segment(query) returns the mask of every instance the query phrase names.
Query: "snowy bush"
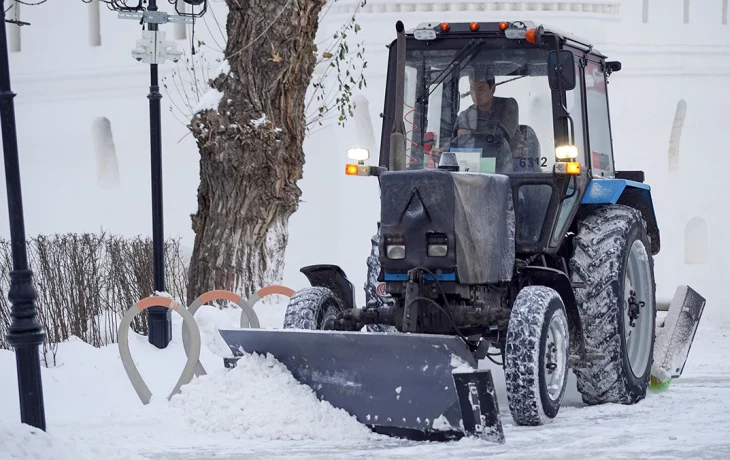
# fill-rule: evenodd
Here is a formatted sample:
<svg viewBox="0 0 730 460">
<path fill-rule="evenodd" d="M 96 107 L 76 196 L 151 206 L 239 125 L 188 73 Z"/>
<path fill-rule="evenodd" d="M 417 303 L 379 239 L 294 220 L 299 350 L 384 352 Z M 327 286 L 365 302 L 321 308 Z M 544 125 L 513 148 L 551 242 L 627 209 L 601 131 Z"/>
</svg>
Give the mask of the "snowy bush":
<svg viewBox="0 0 730 460">
<path fill-rule="evenodd" d="M 46 365 L 54 365 L 57 344 L 75 336 L 96 347 L 116 342 L 118 324 L 124 314 L 135 302 L 154 293 L 152 240 L 139 237 L 129 239 L 105 233 L 40 236 L 27 241 L 28 258 L 38 296 L 37 301 L 38 319 L 47 334 L 42 350 Z M 181 255 L 179 241 L 171 239 L 165 242 L 166 291 L 179 300 L 185 298 L 188 269 L 188 258 Z M 9 272 L 12 268 L 11 246 L 9 241 L 0 238 L 0 349 L 9 347 L 5 338 L 10 321 L 10 307 L 7 297 L 9 286 Z M 146 335 L 146 312 L 137 316 L 131 327 L 138 333 Z"/>
</svg>

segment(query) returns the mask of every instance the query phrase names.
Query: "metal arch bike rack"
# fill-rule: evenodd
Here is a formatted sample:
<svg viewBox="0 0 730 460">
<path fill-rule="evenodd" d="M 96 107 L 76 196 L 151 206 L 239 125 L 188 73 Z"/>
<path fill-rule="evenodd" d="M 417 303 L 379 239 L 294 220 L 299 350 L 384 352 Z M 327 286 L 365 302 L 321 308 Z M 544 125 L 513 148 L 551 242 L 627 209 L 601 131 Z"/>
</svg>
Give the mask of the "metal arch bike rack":
<svg viewBox="0 0 730 460">
<path fill-rule="evenodd" d="M 151 296 L 139 301 L 127 311 L 119 326 L 118 335 L 118 343 L 121 360 L 131 383 L 143 404 L 149 404 L 152 394 L 135 365 L 130 352 L 128 338 L 131 323 L 135 316 L 146 309 L 155 306 L 162 306 L 177 312 L 183 317 L 185 330 L 192 336 L 191 353 L 187 353 L 187 361 L 181 374 L 175 386 L 167 399 L 169 400 L 176 394 L 180 393 L 181 387 L 191 381 L 195 373 L 195 369 L 199 359 L 201 345 L 201 341 L 199 328 L 192 315 L 186 308 L 180 308 L 180 304 L 171 298 L 159 296 Z"/>
<path fill-rule="evenodd" d="M 240 326 L 242 328 L 246 327 L 245 324 L 244 314 L 249 310 L 255 319 L 256 317 L 256 326 L 250 326 L 258 328 L 258 320 L 254 312 L 253 307 L 256 303 L 264 297 L 277 294 L 286 296 L 291 298 L 296 293 L 293 289 L 280 285 L 271 285 L 264 288 L 260 289 L 249 297 L 243 304 L 239 303 L 239 306 L 243 309 Z"/>
<path fill-rule="evenodd" d="M 268 295 L 279 294 L 291 297 L 294 295 L 295 291 L 290 288 L 279 285 L 272 285 L 258 290 L 247 299 L 243 299 L 243 297 L 230 291 L 224 290 L 216 290 L 207 292 L 196 298 L 188 308 L 190 314 L 194 316 L 201 306 L 213 300 L 227 300 L 237 304 L 242 310 L 240 320 L 240 328 L 260 328 L 260 323 L 253 307 L 260 299 Z M 190 338 L 187 329 L 183 329 L 182 335 L 184 348 L 187 356 L 190 358 L 189 343 Z M 206 371 L 200 362 L 198 354 L 195 370 L 195 376 L 201 376 L 206 375 Z"/>
<path fill-rule="evenodd" d="M 260 328 L 260 323 L 253 307 L 260 300 L 265 296 L 277 294 L 293 297 L 295 291 L 285 286 L 277 285 L 271 285 L 257 291 L 245 300 L 240 295 L 224 290 L 216 290 L 207 292 L 198 297 L 188 308 L 180 308 L 181 304 L 169 297 L 151 296 L 137 302 L 126 313 L 120 323 L 118 330 L 118 344 L 121 360 L 130 381 L 143 404 L 149 404 L 152 394 L 133 361 L 129 347 L 129 332 L 131 323 L 135 316 L 146 309 L 155 306 L 161 306 L 175 311 L 182 316 L 184 322 L 182 335 L 184 348 L 187 360 L 182 373 L 167 399 L 169 400 L 176 394 L 180 393 L 182 386 L 190 382 L 194 376 L 204 376 L 206 372 L 200 361 L 201 342 L 200 331 L 194 316 L 198 309 L 204 304 L 213 300 L 226 300 L 236 303 L 242 310 L 240 320 L 240 328 Z M 230 358 L 224 358 L 224 362 Z"/>
</svg>

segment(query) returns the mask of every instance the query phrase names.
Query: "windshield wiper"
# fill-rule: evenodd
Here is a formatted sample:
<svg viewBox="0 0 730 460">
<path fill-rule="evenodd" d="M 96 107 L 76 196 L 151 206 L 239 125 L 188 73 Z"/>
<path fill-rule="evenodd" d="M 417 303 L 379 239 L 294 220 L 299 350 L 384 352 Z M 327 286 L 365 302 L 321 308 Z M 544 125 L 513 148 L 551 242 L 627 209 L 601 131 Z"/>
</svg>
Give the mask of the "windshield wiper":
<svg viewBox="0 0 730 460">
<path fill-rule="evenodd" d="M 504 84 L 520 79 L 527 77 L 529 75 L 522 75 L 515 77 L 501 82 L 495 83 L 495 86 L 498 86 Z"/>
<path fill-rule="evenodd" d="M 462 62 L 468 58 L 471 58 L 478 48 L 484 41 L 483 39 L 473 39 L 459 51 L 452 61 L 447 66 L 429 85 L 424 92 L 415 101 L 420 103 L 424 102 L 424 97 L 429 97 L 439 84 L 443 82 Z M 428 90 L 433 87 L 434 89 Z"/>
<path fill-rule="evenodd" d="M 495 83 L 495 86 L 497 86 L 517 80 L 523 78 L 527 77 L 527 75 L 521 75 L 505 81 Z M 470 95 L 471 93 L 470 91 L 466 91 L 468 92 L 460 93 L 460 98 L 464 98 Z"/>
</svg>

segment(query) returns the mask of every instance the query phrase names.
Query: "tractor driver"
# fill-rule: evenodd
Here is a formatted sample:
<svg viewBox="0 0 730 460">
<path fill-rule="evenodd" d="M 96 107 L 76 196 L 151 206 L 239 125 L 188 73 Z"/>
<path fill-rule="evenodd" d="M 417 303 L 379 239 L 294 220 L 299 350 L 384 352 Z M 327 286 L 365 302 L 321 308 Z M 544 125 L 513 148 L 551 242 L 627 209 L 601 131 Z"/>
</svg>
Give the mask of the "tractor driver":
<svg viewBox="0 0 730 460">
<path fill-rule="evenodd" d="M 456 137 L 439 149 L 435 148 L 430 151 L 434 153 L 440 153 L 449 149 L 451 145 L 458 143 L 458 137 L 467 136 L 473 133 L 483 133 L 488 130 L 487 121 L 496 120 L 505 128 L 511 152 L 521 152 L 524 147 L 524 139 L 519 127 L 519 110 L 517 102 L 514 98 L 495 97 L 496 84 L 494 75 L 483 66 L 468 69 L 470 92 L 473 104 L 464 111 L 459 114 L 455 125 Z M 503 171 L 512 171 L 512 155 L 509 155 L 509 161 L 503 163 Z M 494 134 L 503 134 L 500 129 Z"/>
<path fill-rule="evenodd" d="M 506 128 L 509 141 L 510 148 L 513 153 L 520 152 L 525 143 L 519 127 L 519 108 L 517 102 L 514 98 L 495 97 L 496 84 L 494 75 L 488 69 L 476 67 L 468 71 L 469 78 L 470 94 L 474 103 L 458 116 L 456 125 L 457 135 L 466 135 L 473 131 L 482 132 L 486 130 L 487 120 L 497 120 Z"/>
</svg>

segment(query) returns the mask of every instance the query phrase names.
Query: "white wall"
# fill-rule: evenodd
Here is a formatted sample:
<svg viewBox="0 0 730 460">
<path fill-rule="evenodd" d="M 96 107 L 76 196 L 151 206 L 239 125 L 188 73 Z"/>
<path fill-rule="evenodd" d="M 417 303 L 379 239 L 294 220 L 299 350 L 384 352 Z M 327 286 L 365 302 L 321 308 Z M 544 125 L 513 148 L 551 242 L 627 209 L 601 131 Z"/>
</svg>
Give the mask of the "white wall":
<svg viewBox="0 0 730 460">
<path fill-rule="evenodd" d="M 529 19 L 591 39 L 599 50 L 624 64 L 624 70 L 611 76 L 609 90 L 618 169 L 645 169 L 653 193 L 662 236 L 662 253 L 655 259 L 659 297 L 670 297 L 676 285 L 687 282 L 718 300 L 724 293 L 713 286 L 726 283 L 730 274 L 723 263 L 730 255 L 724 240 L 728 194 L 725 188 L 727 114 L 730 107 L 726 89 L 730 81 L 730 27 L 721 23 L 722 0 L 690 0 L 689 24 L 683 23 L 684 0 L 648 0 L 648 22 L 642 22 L 643 0 L 449 2 L 441 0 L 369 0 L 358 18 L 366 44 L 368 88 L 359 93 L 369 101 L 370 118 L 379 148 L 387 45 L 395 38 L 394 23 L 401 18 L 409 29 L 420 22 Z M 105 230 L 126 235 L 150 234 L 151 214 L 149 193 L 148 66 L 134 61 L 129 52 L 141 34 L 137 22 L 120 20 L 102 4 L 99 11 L 100 46 L 92 46 L 96 30 L 93 6 L 70 0 L 21 9 L 21 18 L 32 25 L 20 30 L 20 51 L 11 54 L 11 69 L 17 116 L 27 235 L 56 232 Z M 307 157 L 302 181 L 303 203 L 290 222 L 291 233 L 284 280 L 294 288 L 305 285 L 298 267 L 314 263 L 339 263 L 359 289 L 364 284 L 366 259 L 379 212 L 377 180 L 344 176 L 347 147 L 360 142 L 354 122 L 344 128 L 335 126 L 311 135 L 304 144 Z M 191 247 L 193 239 L 189 215 L 197 210 L 198 156 L 193 139 L 167 109 L 173 98 L 163 90 L 164 205 L 166 234 L 181 237 Z M 110 120 L 119 169 L 119 185 L 116 189 L 99 185 L 91 124 L 100 116 Z M 684 225 L 696 215 L 706 220 L 710 249 L 706 265 L 684 265 Z M 687 112 L 680 143 L 680 170 L 671 176 L 668 170 L 669 139 L 678 100 L 687 102 Z M 341 0 L 333 6 L 321 27 L 320 37 L 328 37 L 345 19 L 355 0 Z M 221 38 L 211 13 L 196 27 L 196 38 L 211 43 Z M 212 13 L 225 22 L 225 3 L 211 2 Z M 0 234 L 8 236 L 7 218 L 0 217 Z M 3 188 L 0 216 L 8 216 Z M 161 69 L 167 76 L 176 66 L 168 62 Z M 186 40 L 177 40 L 178 47 L 189 47 L 190 30 Z M 162 26 L 172 40 L 174 27 Z"/>
</svg>

